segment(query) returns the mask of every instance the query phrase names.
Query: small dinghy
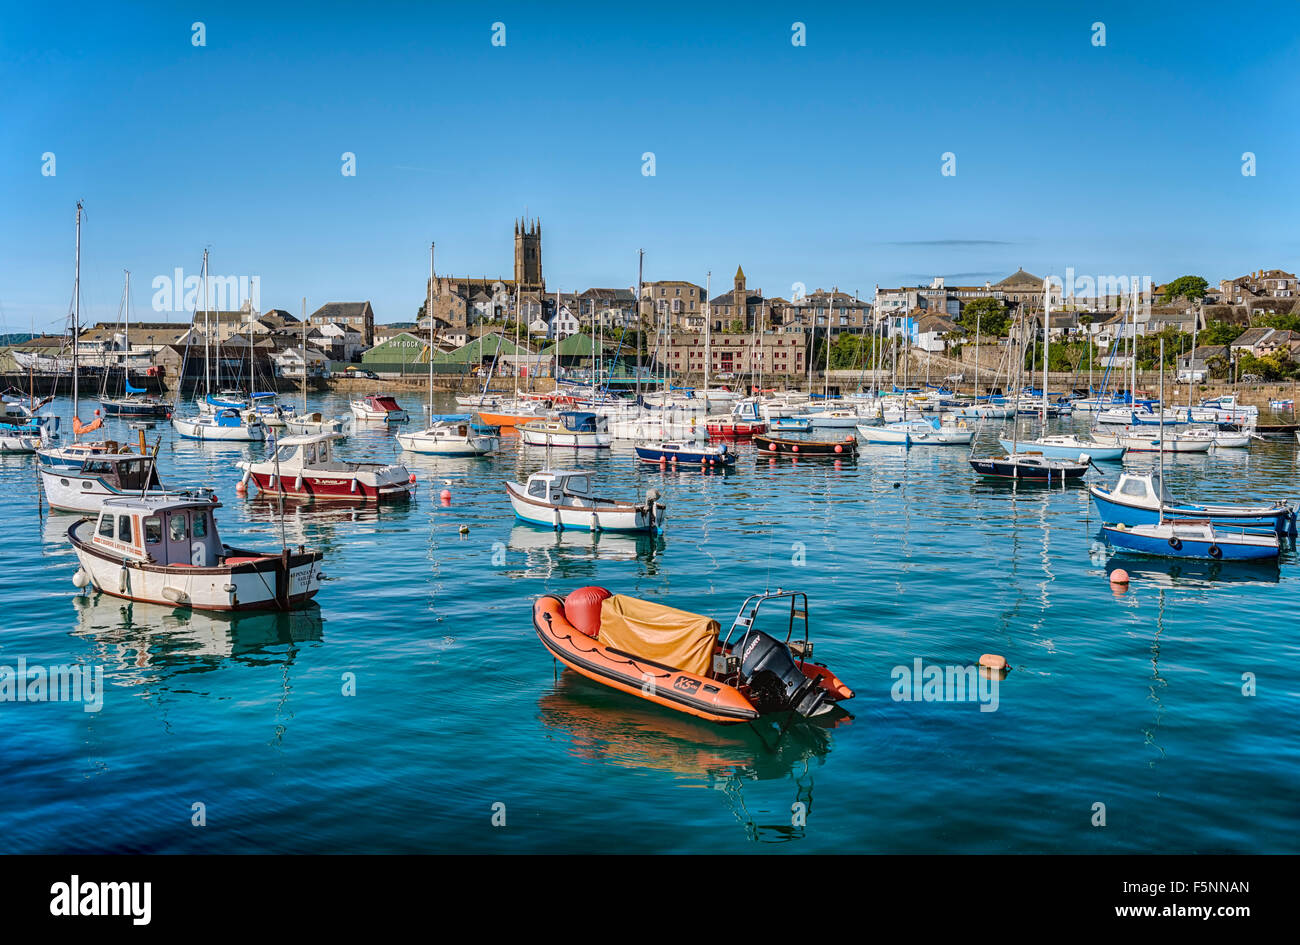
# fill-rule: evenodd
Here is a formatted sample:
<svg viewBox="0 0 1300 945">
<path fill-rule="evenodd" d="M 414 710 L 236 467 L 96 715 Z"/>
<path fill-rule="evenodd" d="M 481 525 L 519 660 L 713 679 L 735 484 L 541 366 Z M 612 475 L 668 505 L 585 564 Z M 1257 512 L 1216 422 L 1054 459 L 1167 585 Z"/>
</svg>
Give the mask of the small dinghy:
<svg viewBox="0 0 1300 945">
<path fill-rule="evenodd" d="M 346 435 L 352 432 L 354 427 L 352 418 L 325 417 L 321 412 L 311 412 L 286 417 L 284 424 L 290 434 L 303 435 L 322 433 L 330 433 Z"/>
<path fill-rule="evenodd" d="M 213 513 L 220 505 L 215 496 L 208 498 L 175 495 L 147 496 L 109 499 L 103 503 L 97 519 L 81 519 L 70 527 L 67 533 L 81 564 L 72 581 L 79 589 L 90 585 L 97 591 L 125 599 L 202 610 L 289 610 L 306 606 L 320 588 L 320 552 L 284 549 L 269 553 L 237 549 L 220 542 Z"/>
<path fill-rule="evenodd" d="M 813 427 L 812 421 L 795 417 L 774 417 L 769 422 L 769 429 L 774 433 L 810 433 Z"/>
<path fill-rule="evenodd" d="M 909 420 L 877 426 L 859 425 L 857 429 L 860 436 L 869 444 L 914 446 L 933 445 L 968 445 L 974 435 L 964 419 L 945 424 L 936 418 L 929 420 Z"/>
<path fill-rule="evenodd" d="M 855 436 L 849 435 L 844 440 L 826 441 L 783 438 L 765 435 L 754 436 L 753 441 L 760 455 L 789 455 L 801 457 L 829 457 L 833 458 L 856 457 L 858 450 L 858 442 Z"/>
<path fill-rule="evenodd" d="M 724 637 L 715 619 L 594 587 L 584 587 L 563 597 L 543 596 L 533 604 L 534 631 L 552 656 L 582 675 L 617 690 L 696 717 L 723 724 L 745 723 L 776 712 L 807 718 L 831 712 L 837 702 L 853 698 L 854 693 L 823 664 L 811 662 L 813 644 L 808 640 L 807 595 L 780 591 L 748 597 Z M 781 601 L 776 617 L 787 631 L 784 640 L 757 629 L 754 625 L 762 604 Z M 796 625 L 806 638 L 792 639 Z"/>
<path fill-rule="evenodd" d="M 635 504 L 594 496 L 591 491 L 591 474 L 583 470 L 544 470 L 529 476 L 526 486 L 507 481 L 505 487 L 517 517 L 525 521 L 557 529 L 571 528 L 597 531 L 662 532 L 665 505 L 658 502 L 659 494 L 655 489 L 648 490 L 645 503 Z"/>
<path fill-rule="evenodd" d="M 716 445 L 706 444 L 686 444 L 678 442 L 659 441 L 637 445 L 634 452 L 642 463 L 654 464 L 662 467 L 711 469 L 734 467 L 736 460 L 736 453 L 725 444 Z"/>
</svg>

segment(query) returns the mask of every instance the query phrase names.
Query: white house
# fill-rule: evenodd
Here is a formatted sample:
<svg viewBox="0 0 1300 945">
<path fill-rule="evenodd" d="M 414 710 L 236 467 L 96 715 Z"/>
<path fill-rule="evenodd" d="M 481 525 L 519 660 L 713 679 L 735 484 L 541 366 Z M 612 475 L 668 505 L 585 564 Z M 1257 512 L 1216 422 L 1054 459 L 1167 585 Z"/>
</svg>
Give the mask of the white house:
<svg viewBox="0 0 1300 945">
<path fill-rule="evenodd" d="M 321 351 L 310 347 L 305 348 L 306 356 L 302 347 L 290 347 L 271 356 L 280 377 L 302 379 L 305 364 L 308 377 L 319 376 L 328 359 Z"/>
<path fill-rule="evenodd" d="M 327 323 L 313 328 L 308 336 L 309 346 L 313 346 L 327 353 L 333 360 L 354 361 L 359 358 L 365 347 L 361 331 L 336 323 Z"/>
</svg>

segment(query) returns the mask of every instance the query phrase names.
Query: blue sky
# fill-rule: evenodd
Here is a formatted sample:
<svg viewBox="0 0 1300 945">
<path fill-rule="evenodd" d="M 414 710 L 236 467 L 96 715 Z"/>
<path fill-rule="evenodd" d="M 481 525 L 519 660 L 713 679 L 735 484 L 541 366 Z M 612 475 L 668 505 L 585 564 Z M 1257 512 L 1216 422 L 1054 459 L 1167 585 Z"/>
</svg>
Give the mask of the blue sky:
<svg viewBox="0 0 1300 945">
<path fill-rule="evenodd" d="M 207 246 L 215 274 L 260 276 L 262 308 L 370 298 L 380 322 L 410 320 L 422 300 L 429 240 L 437 240 L 438 271 L 469 275 L 510 275 L 513 219 L 526 211 L 544 222 L 544 272 L 550 290 L 634 284 L 638 247 L 646 250 L 646 279 L 683 278 L 725 289 L 740 263 L 754 288 L 789 297 L 793 282 L 871 294 L 874 285 L 995 280 L 1021 266 L 1034 273 L 1150 274 L 1157 282 L 1192 271 L 1214 280 L 1261 267 L 1297 268 L 1300 8 L 1294 4 L 1214 8 L 1192 4 L 893 4 L 880 8 L 811 3 L 575 5 L 525 4 L 138 4 L 130 9 L 4 2 L 0 52 L 0 330 L 59 329 L 71 293 L 74 202 L 84 199 L 83 268 L 86 319 L 115 318 L 123 269 L 132 269 L 135 315 L 150 317 L 150 280 L 177 267 L 196 274 Z M 356 153 L 356 177 L 340 174 L 342 152 Z M 793 22 L 806 23 L 807 46 L 791 45 Z M 207 46 L 191 45 L 192 22 L 205 23 Z M 943 152 L 956 154 L 956 176 L 940 175 Z M 1241 175 L 1244 151 L 1256 154 L 1257 176 Z M 490 44 L 495 21 L 506 23 L 506 47 Z M 1095 21 L 1106 24 L 1106 47 L 1091 45 Z M 43 153 L 55 153 L 56 176 L 41 176 Z M 655 177 L 642 175 L 643 152 L 655 152 Z"/>
</svg>

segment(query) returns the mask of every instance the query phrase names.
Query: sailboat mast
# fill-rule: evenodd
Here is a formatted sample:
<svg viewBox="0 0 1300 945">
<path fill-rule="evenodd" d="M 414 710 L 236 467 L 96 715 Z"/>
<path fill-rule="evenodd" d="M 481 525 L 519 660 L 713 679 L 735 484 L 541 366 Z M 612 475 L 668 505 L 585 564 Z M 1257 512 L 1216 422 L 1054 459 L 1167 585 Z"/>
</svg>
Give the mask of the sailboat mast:
<svg viewBox="0 0 1300 945">
<path fill-rule="evenodd" d="M 211 335 L 208 302 L 207 276 L 208 270 L 208 250 L 205 248 L 203 260 L 202 286 L 205 322 L 205 394 L 212 394 L 211 348 Z"/>
<path fill-rule="evenodd" d="M 827 314 L 827 325 L 825 338 L 826 354 L 824 377 L 824 401 L 829 399 L 830 343 L 830 331 L 835 294 L 835 288 L 833 288 L 828 301 Z"/>
<path fill-rule="evenodd" d="M 1158 507 L 1158 525 L 1163 525 L 1163 500 L 1164 488 L 1163 484 L 1164 462 L 1164 448 L 1165 426 L 1163 422 L 1164 368 L 1163 360 L 1164 346 L 1164 341 L 1162 337 L 1159 344 L 1160 360 L 1159 400 L 1160 412 L 1159 435 L 1159 483 L 1157 495 Z"/>
<path fill-rule="evenodd" d="M 705 340 L 703 387 L 707 395 L 711 362 L 711 271 L 707 271 L 706 276 L 706 286 L 705 309 L 706 323 Z"/>
<path fill-rule="evenodd" d="M 432 306 L 434 271 L 434 262 L 435 242 L 431 240 L 430 249 L 430 272 L 428 301 L 426 305 L 426 316 L 428 317 L 429 331 L 428 358 L 429 364 L 429 379 L 428 402 L 429 418 L 431 423 L 433 416 L 433 382 L 434 378 L 433 353 L 434 324 Z"/>
<path fill-rule="evenodd" d="M 636 319 L 638 339 L 636 361 L 636 392 L 638 404 L 641 399 L 642 343 L 644 334 L 641 313 L 643 286 L 643 275 L 644 249 L 638 249 L 638 275 L 636 299 Z"/>
<path fill-rule="evenodd" d="M 305 308 L 306 304 L 305 296 L 302 299 L 302 380 L 301 385 L 302 407 L 302 411 L 305 416 L 306 413 L 307 379 L 307 320 Z"/>
<path fill-rule="evenodd" d="M 74 422 L 79 414 L 79 343 L 80 273 L 81 229 L 82 203 L 78 201 L 76 209 L 75 273 L 74 278 L 72 389 Z M 74 428 L 74 440 L 78 437 Z"/>
<path fill-rule="evenodd" d="M 1048 387 L 1049 356 L 1050 340 L 1050 280 L 1044 279 L 1044 343 L 1043 376 L 1042 419 L 1044 434 L 1046 431 L 1046 424 L 1049 406 Z"/>
</svg>

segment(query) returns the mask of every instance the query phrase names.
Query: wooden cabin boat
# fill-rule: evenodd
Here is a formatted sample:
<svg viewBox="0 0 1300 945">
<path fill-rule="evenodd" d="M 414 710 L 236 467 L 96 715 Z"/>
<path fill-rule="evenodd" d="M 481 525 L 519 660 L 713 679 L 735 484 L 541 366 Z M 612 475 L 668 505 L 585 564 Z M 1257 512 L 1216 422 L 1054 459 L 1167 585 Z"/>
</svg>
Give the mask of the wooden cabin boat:
<svg viewBox="0 0 1300 945">
<path fill-rule="evenodd" d="M 1086 454 L 1080 455 L 1077 461 L 1049 458 L 1040 453 L 1029 451 L 992 457 L 970 458 L 969 463 L 978 474 L 985 477 L 1050 485 L 1080 482 L 1091 466 L 1090 457 Z"/>
<path fill-rule="evenodd" d="M 807 718 L 831 712 L 835 703 L 853 698 L 854 693 L 823 664 L 813 663 L 805 595 L 778 591 L 747 598 L 725 637 L 715 619 L 624 595 L 614 595 L 601 586 L 575 589 L 564 598 L 547 595 L 533 603 L 533 629 L 550 654 L 581 675 L 612 688 L 674 710 L 721 724 L 744 723 L 778 711 Z M 788 621 L 784 605 L 777 615 L 788 629 L 784 641 L 753 626 L 763 603 L 789 600 Z M 792 639 L 796 625 L 805 635 L 803 640 Z"/>
<path fill-rule="evenodd" d="M 1294 507 L 1282 501 L 1256 504 L 1198 504 L 1175 501 L 1165 490 L 1157 473 L 1123 472 L 1112 489 L 1098 484 L 1088 489 L 1103 523 L 1131 526 L 1156 524 L 1160 520 L 1162 507 L 1165 518 L 1207 521 L 1214 525 L 1239 528 L 1243 527 L 1267 529 L 1280 537 L 1295 537 L 1297 529 L 1297 513 Z"/>
<path fill-rule="evenodd" d="M 1157 523 L 1136 525 L 1103 525 L 1103 533 L 1108 543 L 1119 549 L 1139 554 L 1167 557 L 1235 561 L 1253 561 L 1278 558 L 1280 550 L 1279 538 L 1273 533 L 1217 526 L 1206 520 L 1165 519 Z"/>
<path fill-rule="evenodd" d="M 613 445 L 607 418 L 589 412 L 563 411 L 555 418 L 540 418 L 529 421 L 517 428 L 524 445 L 535 446 L 577 448 L 604 448 Z"/>
<path fill-rule="evenodd" d="M 681 468 L 723 469 L 733 467 L 736 461 L 736 452 L 724 444 L 717 445 L 707 444 L 690 444 L 679 442 L 660 441 L 636 445 L 635 452 L 639 461 L 664 467 Z"/>
<path fill-rule="evenodd" d="M 408 499 L 414 490 L 415 478 L 404 465 L 337 460 L 333 454 L 333 442 L 342 438 L 340 434 L 322 433 L 288 437 L 278 441 L 275 455 L 259 461 L 241 461 L 236 465 L 245 472 L 239 487 L 245 488 L 250 477 L 261 491 L 284 496 L 374 501 Z"/>
<path fill-rule="evenodd" d="M 400 433 L 395 437 L 404 450 L 427 455 L 454 456 L 479 456 L 494 452 L 499 448 L 500 441 L 497 435 L 476 432 L 470 421 L 437 420 L 424 430 Z"/>
<path fill-rule="evenodd" d="M 152 457 L 134 452 L 95 455 L 84 461 L 80 470 L 75 472 L 42 465 L 38 467 L 43 491 L 52 509 L 71 512 L 98 513 L 104 502 L 109 499 L 152 492 L 164 493 Z"/>
<path fill-rule="evenodd" d="M 105 499 L 97 518 L 81 519 L 70 527 L 67 533 L 80 562 L 73 584 L 125 599 L 204 610 L 287 610 L 305 606 L 320 588 L 320 553 L 301 548 L 266 553 L 235 548 L 222 544 L 213 514 L 220 504 L 214 495 L 207 499 L 188 496 L 166 495 Z"/>
<path fill-rule="evenodd" d="M 647 490 L 645 503 L 635 504 L 594 496 L 591 491 L 591 474 L 583 470 L 544 470 L 529 476 L 526 486 L 507 481 L 505 487 L 517 517 L 528 522 L 558 529 L 571 528 L 599 531 L 662 531 L 665 506 L 658 502 L 659 494 L 655 489 Z"/>
<path fill-rule="evenodd" d="M 203 441 L 254 442 L 265 441 L 267 428 L 256 416 L 233 407 L 214 407 L 212 414 L 201 414 L 196 417 L 172 417 L 172 426 L 182 438 Z"/>
<path fill-rule="evenodd" d="M 801 457 L 826 457 L 835 458 L 856 457 L 859 447 L 856 437 L 849 435 L 843 440 L 835 441 L 825 441 L 783 438 L 766 435 L 758 435 L 752 439 L 760 455 L 791 455 Z"/>
<path fill-rule="evenodd" d="M 350 407 L 354 416 L 359 420 L 370 421 L 401 422 L 409 420 L 409 413 L 399 406 L 394 397 L 390 395 L 370 394 L 360 400 L 351 401 Z"/>
</svg>

